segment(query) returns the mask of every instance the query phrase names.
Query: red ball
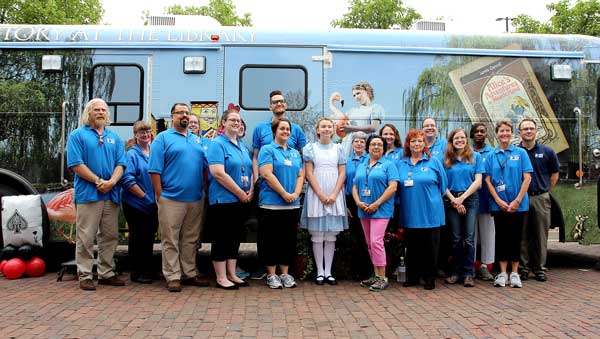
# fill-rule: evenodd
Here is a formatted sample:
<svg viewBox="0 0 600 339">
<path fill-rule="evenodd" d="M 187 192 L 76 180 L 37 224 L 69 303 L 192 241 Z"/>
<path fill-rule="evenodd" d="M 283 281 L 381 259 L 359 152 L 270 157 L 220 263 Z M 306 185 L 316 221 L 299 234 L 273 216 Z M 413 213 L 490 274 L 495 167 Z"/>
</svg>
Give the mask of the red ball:
<svg viewBox="0 0 600 339">
<path fill-rule="evenodd" d="M 7 262 L 7 260 L 2 260 L 0 263 L 0 273 L 4 274 L 3 273 L 3 270 L 5 265 Z"/>
<path fill-rule="evenodd" d="M 37 257 L 34 257 L 27 262 L 26 267 L 26 274 L 31 277 L 38 277 L 44 275 L 45 269 L 45 262 L 41 259 Z"/>
<path fill-rule="evenodd" d="M 24 261 L 18 258 L 14 258 L 9 260 L 7 260 L 9 261 L 5 264 L 3 272 L 5 276 L 9 279 L 17 279 L 19 278 L 25 273 L 26 269 L 26 265 Z"/>
</svg>

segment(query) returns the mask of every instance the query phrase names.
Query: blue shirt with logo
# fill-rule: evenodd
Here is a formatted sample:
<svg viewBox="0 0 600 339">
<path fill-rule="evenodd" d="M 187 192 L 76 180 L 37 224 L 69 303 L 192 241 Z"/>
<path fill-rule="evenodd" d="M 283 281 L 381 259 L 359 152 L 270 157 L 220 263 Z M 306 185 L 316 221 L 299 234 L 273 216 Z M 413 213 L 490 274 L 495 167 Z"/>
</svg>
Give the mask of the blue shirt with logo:
<svg viewBox="0 0 600 339">
<path fill-rule="evenodd" d="M 155 194 L 150 175 L 148 171 L 148 166 L 149 156 L 145 154 L 138 145 L 134 145 L 126 152 L 127 166 L 121 179 L 122 190 L 121 191 L 121 199 L 129 205 L 137 209 L 147 213 L 151 213 L 155 207 Z M 143 198 L 138 197 L 129 191 L 130 188 L 137 184 L 145 194 Z"/>
<path fill-rule="evenodd" d="M 425 154 L 417 163 L 413 165 L 409 157 L 404 157 L 400 164 L 400 181 L 399 185 L 400 205 L 400 225 L 407 228 L 430 228 L 439 227 L 445 224 L 445 214 L 442 196 L 445 192 L 447 187 L 447 176 L 442 164 L 437 157 L 429 157 Z"/>
<path fill-rule="evenodd" d="M 262 147 L 259 152 L 258 157 L 258 162 L 259 168 L 266 165 L 272 165 L 273 169 L 273 173 L 286 192 L 292 194 L 295 189 L 299 173 L 303 168 L 303 164 L 301 156 L 298 150 L 288 147 L 287 150 L 273 142 Z M 270 188 L 266 180 L 262 180 L 260 185 L 259 206 L 269 205 L 274 206 L 300 206 L 299 198 L 292 203 L 288 203 L 276 192 Z"/>
<path fill-rule="evenodd" d="M 371 166 L 369 166 L 369 157 L 360 163 L 356 169 L 354 180 L 354 185 L 357 189 L 360 201 L 369 204 L 374 202 L 381 197 L 391 181 L 398 181 L 398 171 L 395 165 L 390 161 L 382 157 L 381 159 L 376 162 Z M 372 214 L 367 214 L 359 207 L 358 212 L 360 218 L 392 218 L 394 209 L 394 201 L 393 196 L 381 204 L 376 212 Z"/>
<path fill-rule="evenodd" d="M 403 149 L 399 147 L 397 147 L 387 154 L 384 155 L 384 159 L 385 158 L 389 160 L 399 169 L 401 159 L 403 158 Z M 398 203 L 399 205 L 399 197 L 398 192 L 397 190 L 394 198 L 396 206 Z"/>
<path fill-rule="evenodd" d="M 457 159 L 455 163 L 450 167 L 445 169 L 448 180 L 448 188 L 450 191 L 463 192 L 468 189 L 475 179 L 475 174 L 481 174 L 485 173 L 485 166 L 483 159 L 479 153 L 473 151 L 473 156 L 471 164 L 463 160 Z"/>
<path fill-rule="evenodd" d="M 429 148 L 429 150 L 432 156 L 438 158 L 442 163 L 444 156 L 447 145 L 447 140 L 438 138 L 436 138 L 436 140 L 433 145 Z"/>
<path fill-rule="evenodd" d="M 256 126 L 253 131 L 252 145 L 253 149 L 260 150 L 264 146 L 273 143 L 272 123 L 272 119 L 261 123 Z M 292 122 L 290 136 L 287 142 L 287 146 L 298 150 L 302 149 L 307 143 L 306 137 L 300 126 Z"/>
<path fill-rule="evenodd" d="M 173 200 L 183 202 L 193 202 L 201 199 L 203 194 L 203 175 L 205 159 L 201 138 L 188 131 L 187 135 L 184 135 L 173 128 L 170 128 L 158 134 L 151 146 L 149 166 L 149 172 L 160 174 L 162 190 L 161 196 Z"/>
<path fill-rule="evenodd" d="M 490 213 L 490 201 L 491 197 L 484 179 L 485 179 L 485 175 L 482 179 L 482 185 L 478 192 L 479 203 L 479 207 L 478 212 L 480 214 L 486 213 Z M 486 144 L 481 150 L 475 150 L 474 144 L 472 147 L 474 152 L 476 152 L 480 154 L 482 158 L 484 169 L 485 170 L 486 163 L 489 156 L 494 150 L 494 148 Z"/>
<path fill-rule="evenodd" d="M 106 128 L 104 129 L 102 138 L 103 142 L 99 142 L 100 138 L 96 130 L 95 130 L 88 125 L 84 125 L 74 130 L 69 136 L 67 144 L 67 167 L 70 168 L 82 164 L 86 166 L 95 174 L 102 179 L 109 180 L 117 166 L 121 166 L 126 167 L 125 148 L 119 136 L 114 132 Z M 76 204 L 86 203 L 99 201 L 110 200 L 117 204 L 120 204 L 120 185 L 116 184 L 111 190 L 105 194 L 101 193 L 96 187 L 95 183 L 90 182 L 75 174 L 74 183 L 74 200 Z"/>
<path fill-rule="evenodd" d="M 532 179 L 529 188 L 530 191 L 548 191 L 550 187 L 550 176 L 555 173 L 559 173 L 559 161 L 557 155 L 551 147 L 536 142 L 534 146 L 531 150 L 528 150 L 521 145 L 519 146 L 526 150 L 533 167 Z"/>
<path fill-rule="evenodd" d="M 523 181 L 523 173 L 530 173 L 534 171 L 526 151 L 523 149 L 514 145 L 511 145 L 503 151 L 497 146 L 486 160 L 486 176 L 490 177 L 492 185 L 501 199 L 507 203 L 511 202 L 517 198 Z M 520 212 L 529 211 L 528 195 L 526 193 L 521 202 L 517 211 Z M 490 207 L 491 211 L 502 211 L 496 203 L 490 196 Z M 501 190 L 499 186 L 503 184 L 505 190 Z"/>
<path fill-rule="evenodd" d="M 207 157 L 209 165 L 223 165 L 225 171 L 244 192 L 249 191 L 252 183 L 252 161 L 244 144 L 239 139 L 237 145 L 230 141 L 225 135 L 221 135 L 212 141 L 209 147 Z M 211 175 L 209 179 L 208 196 L 210 205 L 225 203 L 232 203 L 240 201 L 236 196 L 222 185 Z"/>
<path fill-rule="evenodd" d="M 364 160 L 369 158 L 367 153 L 363 153 L 360 157 L 356 157 L 354 153 L 347 158 L 346 165 L 345 193 L 347 195 L 351 195 L 352 193 L 353 182 L 355 175 L 356 169 L 360 163 L 366 161 Z"/>
</svg>

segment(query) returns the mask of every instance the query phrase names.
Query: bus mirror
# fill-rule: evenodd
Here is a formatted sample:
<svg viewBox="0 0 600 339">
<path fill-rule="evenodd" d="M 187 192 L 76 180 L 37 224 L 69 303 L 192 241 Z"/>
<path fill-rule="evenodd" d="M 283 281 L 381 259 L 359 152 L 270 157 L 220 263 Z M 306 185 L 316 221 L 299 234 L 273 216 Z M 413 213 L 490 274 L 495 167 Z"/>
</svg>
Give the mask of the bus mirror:
<svg viewBox="0 0 600 339">
<path fill-rule="evenodd" d="M 62 55 L 43 55 L 42 58 L 42 71 L 47 72 L 61 72 L 62 70 Z"/>
</svg>

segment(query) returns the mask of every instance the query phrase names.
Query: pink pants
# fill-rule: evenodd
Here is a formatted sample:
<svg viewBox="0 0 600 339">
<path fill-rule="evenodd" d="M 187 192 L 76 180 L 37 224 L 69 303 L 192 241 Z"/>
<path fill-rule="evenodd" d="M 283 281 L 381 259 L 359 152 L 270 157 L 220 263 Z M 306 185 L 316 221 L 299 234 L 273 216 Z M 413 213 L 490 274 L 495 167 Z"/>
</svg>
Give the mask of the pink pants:
<svg viewBox="0 0 600 339">
<path fill-rule="evenodd" d="M 386 267 L 386 254 L 384 244 L 384 236 L 390 218 L 362 218 L 360 219 L 368 248 L 369 255 L 374 266 L 379 267 Z"/>
</svg>

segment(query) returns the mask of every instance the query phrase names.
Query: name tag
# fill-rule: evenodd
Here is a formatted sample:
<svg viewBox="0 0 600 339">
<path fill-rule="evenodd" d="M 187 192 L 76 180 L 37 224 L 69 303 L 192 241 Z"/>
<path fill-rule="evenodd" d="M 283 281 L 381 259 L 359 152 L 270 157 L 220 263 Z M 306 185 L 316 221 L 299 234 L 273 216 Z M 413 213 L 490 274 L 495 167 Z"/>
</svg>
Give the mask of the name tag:
<svg viewBox="0 0 600 339">
<path fill-rule="evenodd" d="M 404 186 L 407 187 L 411 187 L 415 184 L 414 183 L 412 179 L 408 179 L 404 181 Z"/>
<path fill-rule="evenodd" d="M 362 196 L 369 197 L 370 197 L 371 193 L 369 189 L 367 188 L 366 188 L 362 190 Z"/>
<path fill-rule="evenodd" d="M 535 158 L 543 158 L 543 153 L 537 153 L 536 155 L 535 153 Z"/>
<path fill-rule="evenodd" d="M 501 192 L 505 191 L 506 187 L 505 184 L 500 184 L 495 188 L 497 188 L 497 192 Z"/>
<path fill-rule="evenodd" d="M 248 176 L 242 175 L 241 178 L 241 180 L 243 187 L 248 187 L 248 184 L 249 180 Z"/>
<path fill-rule="evenodd" d="M 284 160 L 284 165 L 287 166 L 292 166 L 292 164 L 291 160 L 287 159 Z"/>
<path fill-rule="evenodd" d="M 511 156 L 510 155 L 509 160 L 518 160 L 521 158 L 517 155 L 513 155 L 515 156 Z"/>
</svg>

